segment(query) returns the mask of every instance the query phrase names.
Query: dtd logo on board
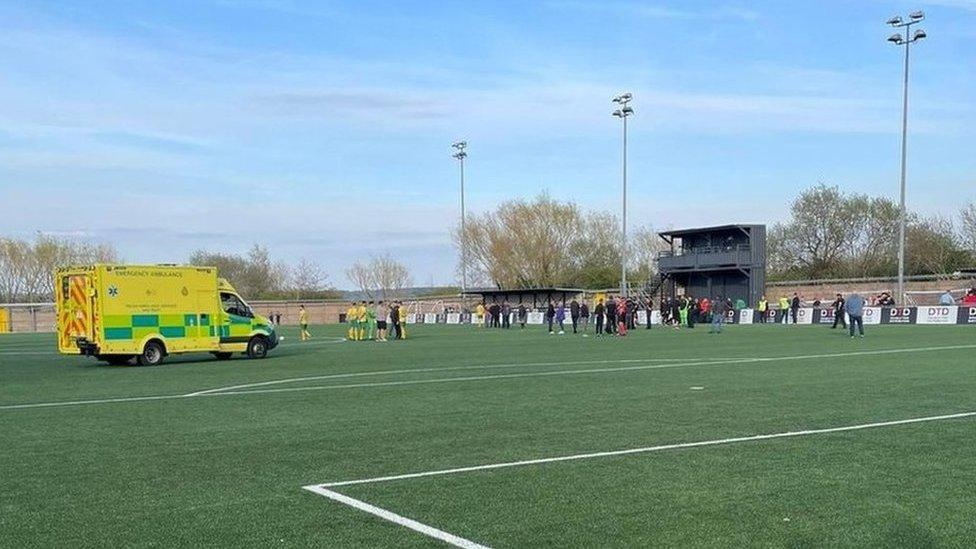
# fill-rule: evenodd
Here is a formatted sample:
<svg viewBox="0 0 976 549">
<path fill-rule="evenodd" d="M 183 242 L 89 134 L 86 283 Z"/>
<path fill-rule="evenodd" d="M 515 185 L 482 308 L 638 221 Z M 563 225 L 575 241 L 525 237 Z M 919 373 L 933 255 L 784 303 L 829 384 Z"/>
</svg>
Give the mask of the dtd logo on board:
<svg viewBox="0 0 976 549">
<path fill-rule="evenodd" d="M 833 308 L 821 309 L 821 314 L 819 318 L 819 322 L 823 324 L 833 324 L 835 316 L 835 312 Z"/>
<path fill-rule="evenodd" d="M 958 324 L 976 324 L 976 307 L 960 307 L 958 315 Z"/>
<path fill-rule="evenodd" d="M 954 306 L 941 306 L 939 307 L 924 307 L 919 309 L 919 313 L 918 324 L 955 324 L 957 319 L 957 313 L 958 307 Z"/>
<path fill-rule="evenodd" d="M 894 324 L 906 324 L 911 323 L 911 308 L 891 308 L 889 311 L 889 323 Z"/>
</svg>

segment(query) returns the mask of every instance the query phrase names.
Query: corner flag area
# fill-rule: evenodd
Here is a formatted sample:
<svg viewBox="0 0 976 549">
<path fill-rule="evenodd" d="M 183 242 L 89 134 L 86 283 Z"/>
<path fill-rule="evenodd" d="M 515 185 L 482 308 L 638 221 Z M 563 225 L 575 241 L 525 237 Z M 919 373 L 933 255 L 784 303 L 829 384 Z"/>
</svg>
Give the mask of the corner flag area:
<svg viewBox="0 0 976 549">
<path fill-rule="evenodd" d="M 865 340 L 817 326 L 728 326 L 723 334 L 661 328 L 634 331 L 626 338 L 551 336 L 541 329 L 477 330 L 467 326 L 417 325 L 407 341 L 347 344 L 342 325 L 315 326 L 313 340 L 299 343 L 297 328 L 284 328 L 285 341 L 265 361 L 175 357 L 159 367 L 113 366 L 56 354 L 55 334 L 0 335 L 0 547 L 189 545 L 193 546 L 465 547 L 740 546 L 966 546 L 976 539 L 976 334 L 967 326 L 871 326 Z"/>
</svg>

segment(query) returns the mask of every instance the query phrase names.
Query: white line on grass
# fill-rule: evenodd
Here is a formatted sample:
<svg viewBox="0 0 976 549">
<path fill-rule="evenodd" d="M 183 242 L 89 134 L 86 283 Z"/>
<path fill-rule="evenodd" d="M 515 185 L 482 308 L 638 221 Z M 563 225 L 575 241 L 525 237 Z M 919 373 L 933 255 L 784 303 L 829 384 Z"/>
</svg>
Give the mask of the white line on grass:
<svg viewBox="0 0 976 549">
<path fill-rule="evenodd" d="M 729 365 L 727 364 L 750 364 L 770 362 L 876 355 L 967 349 L 975 349 L 976 345 L 956 345 L 954 346 L 910 348 L 794 356 L 745 358 L 720 361 L 645 365 L 628 367 L 569 370 L 444 378 L 337 385 L 316 386 L 217 392 L 197 394 L 158 395 L 87 400 L 0 405 L 0 410 L 25 409 L 33 408 L 157 400 L 175 399 L 304 391 L 343 389 L 430 384 L 515 378 L 624 372 L 683 367 Z"/>
<path fill-rule="evenodd" d="M 964 346 L 937 347 L 910 349 L 896 349 L 842 353 L 777 357 L 761 357 L 665 364 L 656 364 L 607 368 L 599 368 L 568 370 L 555 370 L 551 371 L 454 377 L 428 379 L 359 383 L 336 385 L 323 385 L 251 390 L 245 391 L 228 391 L 200 394 L 190 394 L 184 396 L 207 396 L 275 393 L 385 387 L 493 380 L 506 379 L 571 375 L 613 373 L 700 366 L 712 366 L 802 360 L 870 355 L 889 354 L 949 349 L 976 348 L 976 344 Z"/>
<path fill-rule="evenodd" d="M 737 443 L 851 431 L 937 421 L 972 417 L 976 416 L 976 411 L 958 413 L 836 427 L 813 429 L 710 440 L 694 442 L 670 444 L 621 450 L 587 453 L 545 458 L 515 461 L 455 468 L 326 483 L 303 487 L 308 490 L 315 487 L 330 488 L 345 486 L 376 483 L 426 477 L 449 475 L 462 473 L 580 460 L 638 454 L 670 450 L 722 445 Z"/>
<path fill-rule="evenodd" d="M 680 363 L 702 362 L 694 359 L 677 359 L 652 358 L 648 359 L 632 359 L 585 361 L 572 361 L 529 363 L 515 363 L 476 365 L 448 367 L 422 368 L 361 372 L 342 373 L 304 377 L 271 380 L 209 389 L 190 393 L 184 396 L 198 396 L 213 393 L 241 389 L 316 380 L 359 377 L 449 371 L 546 366 L 575 365 L 615 364 L 624 363 L 643 363 L 661 361 Z M 707 362 L 716 361 L 722 359 L 711 359 Z"/>
<path fill-rule="evenodd" d="M 416 521 L 362 501 L 319 486 L 306 486 L 304 489 L 365 512 L 374 515 L 387 521 L 395 523 L 454 546 L 466 549 L 489 549 L 488 547 Z"/>
</svg>

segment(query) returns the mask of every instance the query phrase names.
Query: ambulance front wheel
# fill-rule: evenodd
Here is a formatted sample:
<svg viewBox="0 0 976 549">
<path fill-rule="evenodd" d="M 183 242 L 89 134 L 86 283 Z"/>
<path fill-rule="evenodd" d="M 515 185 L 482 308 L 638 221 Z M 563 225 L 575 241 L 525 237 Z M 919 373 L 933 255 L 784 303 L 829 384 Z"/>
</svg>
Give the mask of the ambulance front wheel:
<svg viewBox="0 0 976 549">
<path fill-rule="evenodd" d="M 162 344 L 162 343 L 156 340 L 152 340 L 147 342 L 142 353 L 137 357 L 137 361 L 140 365 L 147 366 L 157 365 L 161 363 L 165 355 L 165 349 Z"/>
<path fill-rule="evenodd" d="M 251 338 L 247 347 L 247 356 L 250 358 L 263 358 L 266 356 L 268 349 L 268 344 L 267 339 L 263 336 L 256 336 Z"/>
</svg>

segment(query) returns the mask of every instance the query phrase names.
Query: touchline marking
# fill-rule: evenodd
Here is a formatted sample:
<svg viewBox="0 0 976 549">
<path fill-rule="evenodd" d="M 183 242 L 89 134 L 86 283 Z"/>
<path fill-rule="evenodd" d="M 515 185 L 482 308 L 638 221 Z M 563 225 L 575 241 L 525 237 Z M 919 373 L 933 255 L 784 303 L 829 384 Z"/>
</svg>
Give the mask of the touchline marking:
<svg viewBox="0 0 976 549">
<path fill-rule="evenodd" d="M 572 365 L 584 365 L 655 362 L 662 361 L 677 363 L 701 362 L 693 359 L 679 359 L 651 358 L 649 359 L 630 359 L 608 360 L 525 363 L 520 364 L 516 363 L 478 365 L 447 367 L 404 369 L 379 371 L 343 373 L 313 376 L 271 380 L 210 389 L 190 393 L 184 396 L 198 396 L 213 393 L 248 388 L 315 380 L 346 378 L 417 373 L 425 373 L 447 371 L 526 367 Z M 722 359 L 711 359 L 707 362 L 717 361 Z"/>
<path fill-rule="evenodd" d="M 569 461 L 647 453 L 669 450 L 684 449 L 747 442 L 869 429 L 902 425 L 972 417 L 976 416 L 976 411 L 959 413 L 835 427 L 737 437 L 703 441 L 671 444 L 620 450 L 588 453 L 464 467 L 335 482 L 303 487 L 307 489 L 318 488 L 332 488 L 346 486 L 377 483 L 417 478 L 448 475 L 479 471 L 491 470 Z"/>
<path fill-rule="evenodd" d="M 0 410 L 5 410 L 125 402 L 132 402 L 171 399 L 183 399 L 205 397 L 305 391 L 360 388 L 441 383 L 546 376 L 603 373 L 611 373 L 657 369 L 702 366 L 713 366 L 733 364 L 749 364 L 780 361 L 788 361 L 859 356 L 967 349 L 976 349 L 976 344 L 936 347 L 927 347 L 900 349 L 892 349 L 811 355 L 772 357 L 742 358 L 719 361 L 645 365 L 613 368 L 603 368 L 576 370 L 563 370 L 492 375 L 367 383 L 250 390 L 251 391 L 234 391 L 145 396 L 69 401 L 0 405 Z"/>
<path fill-rule="evenodd" d="M 419 522 L 365 502 L 319 486 L 305 486 L 304 489 L 386 520 L 447 543 L 453 546 L 465 549 L 489 549 L 488 547 Z"/>
</svg>

